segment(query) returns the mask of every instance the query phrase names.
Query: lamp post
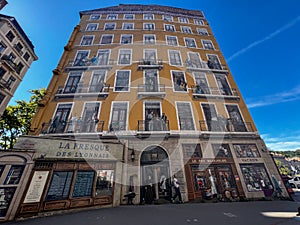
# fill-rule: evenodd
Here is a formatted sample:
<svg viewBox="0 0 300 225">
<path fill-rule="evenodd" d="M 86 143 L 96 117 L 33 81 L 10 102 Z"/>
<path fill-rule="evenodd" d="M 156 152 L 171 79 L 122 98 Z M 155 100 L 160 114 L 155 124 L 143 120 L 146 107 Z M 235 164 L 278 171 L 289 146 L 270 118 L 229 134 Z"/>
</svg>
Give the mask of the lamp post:
<svg viewBox="0 0 300 225">
<path fill-rule="evenodd" d="M 135 153 L 133 149 L 132 150 L 130 156 L 132 163 L 135 159 Z"/>
</svg>

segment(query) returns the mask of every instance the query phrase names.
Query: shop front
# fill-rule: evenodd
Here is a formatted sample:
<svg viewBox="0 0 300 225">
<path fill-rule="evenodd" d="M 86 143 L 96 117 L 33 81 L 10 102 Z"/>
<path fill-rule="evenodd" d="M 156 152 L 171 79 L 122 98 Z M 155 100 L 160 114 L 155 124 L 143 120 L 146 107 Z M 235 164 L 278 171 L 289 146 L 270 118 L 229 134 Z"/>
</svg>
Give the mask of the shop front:
<svg viewBox="0 0 300 225">
<path fill-rule="evenodd" d="M 36 150 L 34 167 L 28 183 L 19 208 L 18 217 L 25 217 L 38 215 L 49 211 L 68 210 L 76 208 L 91 207 L 110 207 L 120 205 L 120 195 L 122 171 L 123 145 L 118 143 L 111 143 L 83 140 L 66 140 L 35 138 L 25 138 L 19 142 L 17 147 L 22 147 L 22 143 L 32 143 L 32 148 Z"/>
<path fill-rule="evenodd" d="M 201 150 L 200 144 L 183 144 L 183 150 L 184 160 L 186 160 L 185 170 L 188 190 L 188 197 L 190 201 L 197 200 L 214 200 L 229 201 L 238 200 L 239 198 L 244 196 L 244 194 L 231 152 L 228 144 L 212 144 L 209 153 Z"/>
</svg>

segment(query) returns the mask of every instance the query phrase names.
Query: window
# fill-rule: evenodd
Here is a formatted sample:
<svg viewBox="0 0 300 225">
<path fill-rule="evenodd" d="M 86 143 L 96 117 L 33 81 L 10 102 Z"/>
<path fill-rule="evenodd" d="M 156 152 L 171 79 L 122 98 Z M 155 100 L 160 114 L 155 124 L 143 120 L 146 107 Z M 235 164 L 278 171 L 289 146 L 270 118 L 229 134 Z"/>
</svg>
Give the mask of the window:
<svg viewBox="0 0 300 225">
<path fill-rule="evenodd" d="M 206 77 L 206 74 L 201 72 L 194 72 L 193 74 L 194 76 L 196 87 L 195 93 L 198 94 L 210 94 L 210 91 Z"/>
<path fill-rule="evenodd" d="M 103 169 L 97 171 L 97 175 L 96 190 L 95 195 L 98 196 L 103 196 L 112 195 L 112 191 L 114 182 L 114 170 Z"/>
<path fill-rule="evenodd" d="M 210 69 L 213 69 L 222 70 L 222 67 L 219 60 L 217 55 L 208 54 L 207 56 L 208 58 L 208 60 L 207 64 Z"/>
<path fill-rule="evenodd" d="M 5 98 L 5 94 L 4 96 L 1 92 L 0 95 L 0 105 L 1 105 Z"/>
<path fill-rule="evenodd" d="M 154 24 L 155 23 L 144 23 L 143 25 L 143 29 L 146 30 L 154 30 L 155 29 Z"/>
<path fill-rule="evenodd" d="M 103 70 L 99 70 L 101 71 L 94 71 L 91 82 L 89 88 L 89 92 L 102 92 L 104 87 L 105 81 L 105 73 L 107 73 Z"/>
<path fill-rule="evenodd" d="M 127 92 L 129 91 L 130 77 L 130 71 L 128 70 L 120 70 L 116 72 L 115 85 L 114 91 L 119 92 Z"/>
<path fill-rule="evenodd" d="M 247 132 L 247 129 L 244 122 L 239 109 L 237 105 L 226 105 L 226 107 L 229 117 L 229 127 L 230 131 L 239 132 Z"/>
<path fill-rule="evenodd" d="M 85 104 L 82 117 L 81 130 L 79 131 L 86 133 L 92 132 L 96 132 L 96 127 L 95 118 L 99 118 L 98 117 L 100 106 L 100 102 L 93 102 L 91 103 L 89 102 Z"/>
<path fill-rule="evenodd" d="M 87 64 L 87 60 L 89 52 L 87 51 L 78 51 L 74 62 L 74 66 L 86 66 Z"/>
<path fill-rule="evenodd" d="M 98 24 L 92 23 L 91 23 L 87 25 L 86 31 L 96 31 L 98 27 Z"/>
<path fill-rule="evenodd" d="M 130 65 L 131 63 L 131 49 L 120 49 L 119 51 L 118 64 L 121 65 Z"/>
<path fill-rule="evenodd" d="M 101 17 L 101 15 L 97 14 L 93 14 L 90 16 L 90 20 L 99 20 Z"/>
<path fill-rule="evenodd" d="M 154 19 L 154 15 L 152 14 L 144 14 L 143 16 L 144 20 L 153 20 Z"/>
<path fill-rule="evenodd" d="M 186 102 L 176 102 L 178 119 L 180 130 L 194 130 L 194 121 L 191 109 L 191 107 L 190 103 Z"/>
<path fill-rule="evenodd" d="M 85 46 L 92 45 L 93 40 L 94 36 L 83 36 L 81 42 L 81 44 L 79 45 Z"/>
<path fill-rule="evenodd" d="M 185 91 L 183 92 L 187 91 L 187 84 L 185 79 L 184 72 L 180 71 L 171 71 L 173 84 L 174 90 L 175 91 L 182 91 L 180 92 Z"/>
<path fill-rule="evenodd" d="M 197 28 L 197 33 L 202 36 L 208 36 L 209 35 L 207 29 L 203 28 Z"/>
<path fill-rule="evenodd" d="M 173 21 L 173 17 L 169 15 L 163 15 L 163 20 L 165 20 L 169 22 L 172 22 Z"/>
<path fill-rule="evenodd" d="M 182 66 L 181 56 L 180 55 L 180 51 L 176 50 L 168 50 L 169 55 L 169 59 L 170 65 L 175 66 Z"/>
<path fill-rule="evenodd" d="M 113 102 L 112 107 L 111 113 L 111 117 L 110 130 L 113 131 L 117 131 L 126 130 L 127 117 L 127 113 L 128 103 L 126 102 Z"/>
<path fill-rule="evenodd" d="M 263 164 L 242 164 L 240 165 L 244 180 L 248 191 L 251 192 L 261 191 L 265 189 L 273 189 L 272 183 L 270 181 L 269 177 Z"/>
<path fill-rule="evenodd" d="M 16 65 L 15 69 L 18 74 L 20 74 L 22 70 L 24 67 L 24 65 L 20 62 Z"/>
<path fill-rule="evenodd" d="M 209 40 L 202 40 L 202 42 L 204 49 L 210 50 L 214 50 L 214 47 L 211 41 Z"/>
<path fill-rule="evenodd" d="M 70 112 L 72 107 L 72 103 L 68 104 L 59 104 L 56 111 L 55 115 L 52 120 L 49 131 L 49 133 L 63 133 L 65 130 L 66 124 L 68 120 Z"/>
<path fill-rule="evenodd" d="M 167 45 L 178 46 L 178 41 L 176 36 L 166 36 L 167 44 Z"/>
<path fill-rule="evenodd" d="M 185 26 L 181 26 L 181 30 L 183 33 L 192 34 L 192 31 L 190 27 Z"/>
<path fill-rule="evenodd" d="M 112 44 L 113 40 L 113 35 L 109 34 L 106 34 L 102 35 L 100 42 L 100 44 Z"/>
<path fill-rule="evenodd" d="M 108 16 L 107 14 L 107 19 L 110 20 L 115 20 L 119 17 L 118 16 L 117 14 L 109 14 Z"/>
<path fill-rule="evenodd" d="M 218 119 L 218 115 L 214 104 L 201 104 L 204 113 L 205 121 L 206 119 L 207 130 L 210 131 L 222 131 L 221 123 L 219 123 Z"/>
<path fill-rule="evenodd" d="M 158 90 L 158 74 L 156 70 L 145 70 L 144 74 L 145 86 L 145 91 L 148 92 L 157 92 Z"/>
<path fill-rule="evenodd" d="M 82 75 L 82 72 L 76 71 L 72 71 L 69 75 L 67 82 L 64 89 L 64 93 L 76 93 L 77 91 L 78 85 Z"/>
<path fill-rule="evenodd" d="M 161 116 L 161 104 L 160 102 L 152 101 L 146 101 L 148 102 L 144 102 L 145 113 L 144 118 L 145 116 L 145 130 L 148 131 L 160 131 L 164 130 L 162 120 L 160 120 Z"/>
<path fill-rule="evenodd" d="M 226 78 L 227 77 L 223 75 L 225 74 L 219 74 L 215 73 L 214 75 L 216 79 L 219 90 L 221 95 L 232 95 L 232 93 Z"/>
<path fill-rule="evenodd" d="M 133 35 L 121 35 L 121 44 L 132 44 L 133 42 Z"/>
<path fill-rule="evenodd" d="M 92 192 L 94 177 L 95 172 L 93 171 L 78 171 L 77 174 L 75 181 L 74 187 L 73 194 L 72 196 L 76 198 L 77 197 L 90 197 L 92 193 Z"/>
<path fill-rule="evenodd" d="M 199 53 L 192 52 L 188 52 L 188 57 L 190 58 L 186 60 L 186 66 L 189 67 L 196 68 L 200 68 L 202 67 L 201 62 L 199 55 Z"/>
<path fill-rule="evenodd" d="M 17 79 L 12 76 L 10 76 L 8 80 L 6 82 L 5 87 L 10 90 L 13 85 L 13 84 L 16 80 Z"/>
<path fill-rule="evenodd" d="M 184 144 L 182 145 L 184 156 L 184 158 L 188 160 L 188 159 L 195 158 L 201 158 L 202 156 L 201 148 L 200 144 Z"/>
<path fill-rule="evenodd" d="M 188 21 L 189 23 L 188 18 L 179 17 L 178 20 L 180 23 L 188 23 Z"/>
<path fill-rule="evenodd" d="M 30 55 L 26 52 L 23 57 L 25 60 L 26 61 L 28 61 L 30 57 Z"/>
<path fill-rule="evenodd" d="M 146 62 L 150 62 L 151 65 L 151 63 L 155 64 L 156 62 L 156 50 L 150 49 L 145 49 L 144 52 L 144 58 Z"/>
<path fill-rule="evenodd" d="M 54 171 L 53 174 L 46 198 L 46 200 L 50 201 L 53 200 L 61 200 L 66 199 L 68 198 L 72 180 L 73 176 L 73 172 L 71 171 L 61 171 L 63 172 Z"/>
<path fill-rule="evenodd" d="M 98 59 L 98 65 L 108 65 L 109 61 L 109 58 L 110 50 L 99 50 L 98 53 L 97 57 Z"/>
<path fill-rule="evenodd" d="M 202 25 L 203 26 L 204 25 L 204 21 L 203 20 L 195 19 L 194 20 L 194 24 L 198 25 Z"/>
<path fill-rule="evenodd" d="M 6 35 L 6 36 L 11 43 L 15 37 L 15 36 L 10 30 Z"/>
<path fill-rule="evenodd" d="M 106 23 L 104 27 L 104 30 L 114 30 L 116 27 L 116 23 Z"/>
<path fill-rule="evenodd" d="M 232 157 L 229 145 L 227 144 L 212 144 L 212 148 L 214 153 L 214 156 L 217 158 L 225 158 Z"/>
<path fill-rule="evenodd" d="M 22 51 L 23 47 L 21 43 L 19 41 L 16 45 L 15 43 L 15 46 L 14 46 L 18 53 L 22 55 L 24 53 Z"/>
<path fill-rule="evenodd" d="M 15 194 L 16 187 L 1 187 L 0 190 L 1 201 L 0 204 L 0 217 L 5 217 L 10 206 L 10 204 L 14 196 L 14 192 Z"/>
<path fill-rule="evenodd" d="M 257 148 L 255 144 L 233 144 L 233 147 L 237 157 L 240 158 L 259 158 L 260 156 L 260 155 Z"/>
<path fill-rule="evenodd" d="M 125 30 L 133 30 L 134 28 L 134 23 L 123 23 L 122 29 Z"/>
<path fill-rule="evenodd" d="M 195 39 L 191 38 L 184 38 L 185 44 L 187 47 L 192 48 L 196 48 L 196 44 Z"/>
<path fill-rule="evenodd" d="M 14 62 L 14 61 L 16 58 L 16 56 L 11 52 L 8 56 L 8 60 L 12 62 Z"/>
<path fill-rule="evenodd" d="M 0 53 L 4 51 L 7 47 L 1 40 L 0 43 Z"/>
<path fill-rule="evenodd" d="M 168 24 L 164 24 L 165 31 L 169 31 L 174 32 L 175 30 L 175 26 L 173 25 Z"/>
<path fill-rule="evenodd" d="M 124 19 L 127 20 L 133 20 L 134 18 L 134 14 L 124 14 Z"/>
<path fill-rule="evenodd" d="M 156 35 L 144 35 L 144 44 L 155 44 L 155 40 L 156 42 L 155 38 L 156 39 L 155 36 Z"/>
<path fill-rule="evenodd" d="M 12 165 L 6 178 L 4 183 L 5 185 L 12 184 L 18 184 L 21 178 L 23 172 L 24 166 L 22 165 Z"/>
<path fill-rule="evenodd" d="M 2 67 L 0 67 L 0 80 L 1 80 L 3 76 L 4 76 L 7 71 Z"/>
</svg>

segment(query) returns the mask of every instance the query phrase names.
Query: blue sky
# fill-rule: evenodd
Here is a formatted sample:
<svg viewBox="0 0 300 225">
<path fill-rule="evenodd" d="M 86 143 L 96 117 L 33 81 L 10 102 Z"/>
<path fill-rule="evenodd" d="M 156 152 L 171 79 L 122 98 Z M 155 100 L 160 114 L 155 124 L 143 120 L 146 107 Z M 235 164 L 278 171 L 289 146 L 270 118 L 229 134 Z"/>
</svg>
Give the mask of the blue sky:
<svg viewBox="0 0 300 225">
<path fill-rule="evenodd" d="M 300 46 L 299 42 L 300 30 L 300 0 L 267 0 L 263 1 L 259 0 L 217 0 L 185 1 L 172 0 L 158 1 L 129 1 L 124 2 L 113 0 L 90 0 L 86 1 L 78 0 L 49 1 L 33 0 L 8 0 L 8 4 L 0 13 L 15 17 L 33 43 L 39 60 L 33 63 L 11 102 L 22 99 L 28 100 L 30 96 L 28 90 L 47 86 L 52 76 L 52 71 L 56 66 L 63 52 L 63 48 L 67 43 L 73 29 L 79 22 L 79 11 L 99 8 L 116 5 L 123 3 L 156 4 L 199 10 L 203 11 L 210 25 L 237 84 L 249 108 L 250 112 L 259 131 L 269 148 L 273 150 L 291 150 L 300 149 L 300 121 L 299 117 L 300 103 Z"/>
</svg>

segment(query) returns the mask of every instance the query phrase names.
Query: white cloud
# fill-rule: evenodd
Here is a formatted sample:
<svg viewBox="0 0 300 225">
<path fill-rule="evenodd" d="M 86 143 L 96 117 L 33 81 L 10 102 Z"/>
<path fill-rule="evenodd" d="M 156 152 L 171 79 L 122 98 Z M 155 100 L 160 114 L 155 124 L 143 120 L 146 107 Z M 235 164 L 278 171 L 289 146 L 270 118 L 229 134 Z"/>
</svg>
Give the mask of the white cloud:
<svg viewBox="0 0 300 225">
<path fill-rule="evenodd" d="M 267 146 L 270 150 L 279 151 L 283 151 L 300 149 L 300 138 L 299 131 L 295 131 L 295 133 L 294 134 L 290 136 L 286 136 L 278 135 L 277 137 L 273 137 L 273 136 L 269 134 L 265 134 L 261 135 L 265 142 Z"/>
<path fill-rule="evenodd" d="M 299 85 L 294 88 L 288 91 L 280 92 L 281 93 L 276 93 L 272 95 L 270 95 L 259 97 L 259 100 L 248 100 L 247 103 L 248 108 L 253 108 L 260 107 L 264 106 L 277 104 L 279 103 L 295 101 L 300 99 L 300 85 Z"/>
<path fill-rule="evenodd" d="M 287 29 L 293 26 L 300 21 L 300 16 L 297 17 L 285 25 L 278 29 L 274 32 L 261 39 L 254 42 L 250 44 L 244 48 L 236 52 L 228 58 L 228 62 L 246 52 L 258 45 L 278 35 Z"/>
</svg>

